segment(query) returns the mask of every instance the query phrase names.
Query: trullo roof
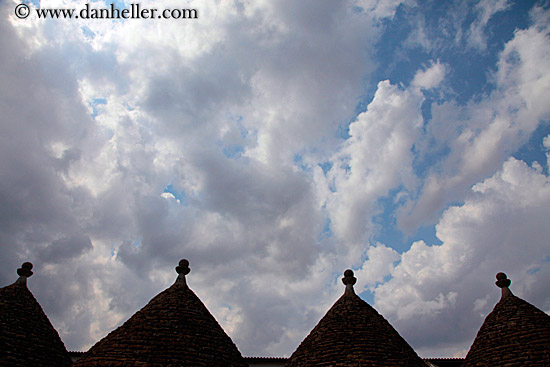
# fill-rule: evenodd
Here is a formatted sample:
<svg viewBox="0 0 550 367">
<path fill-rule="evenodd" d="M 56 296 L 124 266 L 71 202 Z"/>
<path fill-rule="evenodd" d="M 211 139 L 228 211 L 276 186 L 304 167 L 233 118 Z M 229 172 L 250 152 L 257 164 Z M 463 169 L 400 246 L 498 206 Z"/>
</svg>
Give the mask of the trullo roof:
<svg viewBox="0 0 550 367">
<path fill-rule="evenodd" d="M 511 282 L 504 273 L 498 273 L 496 285 L 502 289 L 502 297 L 493 310 L 486 318 L 477 335 L 466 357 L 463 367 L 484 366 L 496 367 L 535 366 L 550 366 L 550 316 L 522 299 L 513 295 L 509 288 Z"/>
<path fill-rule="evenodd" d="M 350 269 L 345 271 L 343 281 L 346 286 L 345 292 L 304 340 L 290 358 L 286 366 L 291 367 L 320 366 L 343 366 L 350 367 L 375 366 L 379 367 L 390 366 L 423 367 L 427 366 L 409 345 L 388 322 L 377 311 L 356 295 L 353 289 L 356 279 Z"/>
<path fill-rule="evenodd" d="M 0 289 L 0 366 L 21 367 L 49 367 L 53 366 L 64 367 L 71 367 L 72 363 L 68 353 L 62 341 L 38 302 L 27 287 L 27 278 L 33 274 L 32 270 L 33 266 L 30 262 L 26 262 L 17 271 L 19 277 L 17 281 L 10 285 Z"/>
<path fill-rule="evenodd" d="M 176 270 L 179 274 L 175 283 L 152 299 L 149 303 L 122 325 L 96 344 L 75 363 L 75 367 L 95 366 L 142 367 L 169 367 L 173 366 L 214 367 L 243 367 L 247 366 L 236 346 L 196 295 L 186 284 L 185 275 L 190 272 L 188 260 L 181 260 Z"/>
</svg>

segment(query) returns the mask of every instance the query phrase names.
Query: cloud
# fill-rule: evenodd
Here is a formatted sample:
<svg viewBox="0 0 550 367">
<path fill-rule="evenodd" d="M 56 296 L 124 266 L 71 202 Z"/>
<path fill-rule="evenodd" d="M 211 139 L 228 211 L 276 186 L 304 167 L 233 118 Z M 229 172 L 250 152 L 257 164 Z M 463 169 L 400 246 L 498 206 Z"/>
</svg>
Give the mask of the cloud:
<svg viewBox="0 0 550 367">
<path fill-rule="evenodd" d="M 244 354 L 287 354 L 328 301 L 320 290 L 330 279 L 334 259 L 320 258 L 319 248 L 332 247 L 330 239 L 319 245 L 323 219 L 309 174 L 295 167 L 294 157 L 316 146 L 324 157 L 339 143 L 332 130 L 354 116 L 355 98 L 362 90 L 362 79 L 374 66 L 367 49 L 374 43 L 379 32 L 369 14 L 358 14 L 345 2 L 286 3 L 221 1 L 216 3 L 189 3 L 200 9 L 200 20 L 190 22 L 90 21 L 2 19 L 2 82 L 15 87 L 2 91 L 3 136 L 1 168 L 2 173 L 2 278 L 8 281 L 20 261 L 34 261 L 37 272 L 30 285 L 70 349 L 84 349 L 105 335 L 173 281 L 175 261 L 188 256 L 194 270 L 189 281 L 215 315 L 230 329 Z M 283 306 L 294 297 L 296 317 L 289 320 Z M 51 2 L 42 7 L 76 7 L 81 3 Z M 274 328 L 257 328 L 258 320 L 272 319 Z M 141 3 L 145 7 L 170 7 L 170 2 Z M 273 283 L 281 284 L 281 293 L 268 296 Z M 298 296 L 313 283 L 310 299 Z M 12 14 L 11 4 L 3 4 L 4 14 Z M 238 155 L 227 154 L 231 148 L 241 150 Z M 169 184 L 174 193 L 164 192 Z M 307 317 L 300 311 L 310 308 Z M 54 297 L 60 288 L 64 295 Z"/>
<path fill-rule="evenodd" d="M 421 132 L 422 120 L 420 109 L 423 98 L 422 94 L 412 91 L 404 91 L 386 81 L 379 83 L 374 99 L 367 107 L 367 111 L 359 115 L 349 128 L 349 137 L 333 159 L 333 165 L 327 176 L 329 185 L 333 186 L 334 192 L 329 194 L 326 204 L 328 213 L 333 224 L 332 229 L 336 236 L 345 242 L 356 243 L 365 241 L 372 226 L 368 224 L 370 218 L 379 210 L 376 206 L 376 199 L 388 195 L 389 191 L 400 186 L 411 187 L 415 185 L 415 177 L 412 171 L 413 155 L 411 149 Z"/>
<path fill-rule="evenodd" d="M 487 47 L 487 41 L 485 31 L 488 23 L 493 16 L 498 13 L 504 11 L 510 7 L 511 3 L 507 0 L 492 1 L 482 0 L 475 5 L 478 15 L 466 33 L 466 41 L 468 46 L 481 50 L 485 50 Z"/>
<path fill-rule="evenodd" d="M 492 42 L 491 38 L 494 34 L 491 23 L 495 15 L 509 10 L 513 4 L 507 0 L 489 1 L 483 0 L 475 2 L 454 1 L 443 4 L 435 3 L 431 4 L 421 3 L 406 3 L 406 13 L 407 20 L 410 24 L 410 31 L 403 45 L 408 48 L 420 47 L 430 53 L 447 49 L 452 49 L 460 53 L 468 52 L 483 53 L 487 51 L 488 42 Z M 427 7 L 431 11 L 426 11 Z"/>
<path fill-rule="evenodd" d="M 385 1 L 377 0 L 356 0 L 357 6 L 361 7 L 365 11 L 374 14 L 378 18 L 393 18 L 397 9 L 401 4 L 405 4 L 410 3 L 410 1 L 396 0 L 389 0 Z"/>
<path fill-rule="evenodd" d="M 355 287 L 360 293 L 364 289 L 374 290 L 378 284 L 384 283 L 394 270 L 395 263 L 401 259 L 401 255 L 395 250 L 378 242 L 375 246 L 371 246 L 367 251 L 367 258 L 363 263 L 360 269 L 354 273 L 358 281 Z"/>
<path fill-rule="evenodd" d="M 499 299 L 499 290 L 492 284 L 495 274 L 504 270 L 512 280 L 512 292 L 543 309 L 547 309 L 550 301 L 547 294 L 537 293 L 550 269 L 547 261 L 549 254 L 547 239 L 549 235 L 544 222 L 549 215 L 548 211 L 550 200 L 550 181 L 548 177 L 518 160 L 510 157 L 493 176 L 473 186 L 470 194 L 462 206 L 452 206 L 444 212 L 436 227 L 436 235 L 443 243 L 438 246 L 428 246 L 422 241 L 414 243 L 409 250 L 403 253 L 399 262 L 391 271 L 391 280 L 377 286 L 375 293 L 375 307 L 388 318 L 421 355 L 437 355 L 451 343 L 467 350 L 484 318 Z"/>
<path fill-rule="evenodd" d="M 550 150 L 550 135 L 548 136 L 546 136 L 543 140 L 543 145 L 544 147 L 547 151 Z M 546 152 L 547 162 L 546 161 L 547 167 L 547 169 L 550 169 L 550 152 Z"/>
<path fill-rule="evenodd" d="M 411 231 L 419 225 L 433 222 L 447 203 L 460 199 L 475 182 L 493 173 L 506 158 L 527 142 L 529 137 L 541 122 L 548 119 L 550 111 L 542 96 L 548 93 L 550 70 L 543 61 L 550 50 L 550 42 L 545 35 L 548 29 L 546 24 L 539 22 L 530 28 L 516 31 L 514 38 L 507 43 L 499 58 L 498 69 L 495 74 L 496 88 L 488 98 L 484 98 L 477 102 L 472 101 L 465 107 L 455 105 L 454 102 L 446 102 L 433 107 L 433 115 L 428 127 L 439 138 L 438 145 L 449 150 L 442 163 L 434 167 L 426 179 L 420 195 L 417 200 L 402 208 L 398 220 L 402 230 Z"/>
<path fill-rule="evenodd" d="M 433 63 L 430 67 L 425 70 L 419 70 L 415 75 L 411 85 L 426 89 L 430 89 L 438 87 L 443 80 L 446 72 L 445 65 L 439 62 Z"/>
</svg>

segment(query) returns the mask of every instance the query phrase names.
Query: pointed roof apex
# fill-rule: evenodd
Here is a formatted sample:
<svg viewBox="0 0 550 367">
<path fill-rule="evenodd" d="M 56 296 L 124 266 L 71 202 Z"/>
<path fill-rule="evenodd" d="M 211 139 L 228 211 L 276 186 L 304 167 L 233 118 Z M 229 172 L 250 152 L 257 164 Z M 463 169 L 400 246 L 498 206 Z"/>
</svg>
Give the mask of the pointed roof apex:
<svg viewBox="0 0 550 367">
<path fill-rule="evenodd" d="M 508 296 L 512 295 L 512 293 L 509 288 L 511 284 L 511 280 L 507 278 L 506 274 L 502 272 L 499 272 L 496 276 L 497 281 L 495 283 L 498 287 L 502 289 L 502 298 L 508 297 Z"/>
<path fill-rule="evenodd" d="M 346 286 L 345 290 L 345 294 L 355 294 L 354 289 L 353 287 L 357 280 L 358 279 L 354 277 L 354 273 L 351 269 L 347 269 L 344 273 L 344 278 L 343 276 L 342 281 Z"/>
<path fill-rule="evenodd" d="M 26 284 L 26 282 L 27 278 L 33 275 L 32 268 L 33 268 L 33 264 L 29 262 L 25 262 L 20 266 L 22 267 L 17 269 L 17 273 L 19 277 L 16 282 L 17 283 L 21 283 Z"/>
<path fill-rule="evenodd" d="M 181 259 L 183 260 L 180 260 L 178 265 L 175 269 L 178 274 L 175 284 L 179 284 L 182 285 L 187 286 L 185 276 L 190 273 L 191 269 L 189 267 L 189 261 L 185 259 Z"/>
</svg>

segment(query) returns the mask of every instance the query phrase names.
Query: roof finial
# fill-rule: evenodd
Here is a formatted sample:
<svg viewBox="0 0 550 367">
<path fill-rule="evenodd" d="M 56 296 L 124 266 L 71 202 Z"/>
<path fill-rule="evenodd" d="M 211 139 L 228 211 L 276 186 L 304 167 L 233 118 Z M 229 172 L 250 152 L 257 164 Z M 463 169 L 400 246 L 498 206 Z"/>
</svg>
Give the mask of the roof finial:
<svg viewBox="0 0 550 367">
<path fill-rule="evenodd" d="M 29 262 L 25 262 L 20 266 L 22 267 L 17 269 L 17 273 L 19 277 L 16 282 L 26 284 L 26 282 L 27 278 L 33 275 L 32 268 L 33 268 L 33 264 Z"/>
<path fill-rule="evenodd" d="M 189 273 L 191 269 L 189 267 L 189 261 L 185 259 L 183 259 L 179 261 L 179 265 L 175 268 L 178 275 L 177 280 L 176 278 L 176 283 L 179 284 L 187 286 L 185 276 Z"/>
<path fill-rule="evenodd" d="M 356 282 L 358 280 L 354 277 L 354 273 L 351 269 L 347 269 L 344 273 L 344 278 L 342 278 L 342 282 L 346 285 L 345 294 L 355 294 L 353 286 Z"/>
<path fill-rule="evenodd" d="M 512 294 L 509 288 L 511 281 L 512 280 L 508 279 L 506 274 L 502 272 L 499 272 L 496 276 L 497 281 L 495 283 L 498 287 L 502 289 L 502 298 L 506 297 Z"/>
</svg>

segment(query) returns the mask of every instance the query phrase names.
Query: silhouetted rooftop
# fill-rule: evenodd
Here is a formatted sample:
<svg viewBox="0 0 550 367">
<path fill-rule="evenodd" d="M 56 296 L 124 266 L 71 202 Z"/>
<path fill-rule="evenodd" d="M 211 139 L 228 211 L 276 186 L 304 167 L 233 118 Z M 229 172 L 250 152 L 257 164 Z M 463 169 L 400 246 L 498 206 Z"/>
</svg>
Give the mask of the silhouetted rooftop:
<svg viewBox="0 0 550 367">
<path fill-rule="evenodd" d="M 72 366 L 72 362 L 66 349 L 57 332 L 54 328 L 38 302 L 27 287 L 27 278 L 33 274 L 31 263 L 26 262 L 17 271 L 19 277 L 17 281 L 10 285 L 0 289 L 0 365 L 14 367 L 43 367 L 49 367 L 54 366 L 59 367 Z"/>
<path fill-rule="evenodd" d="M 303 341 L 289 359 L 286 367 L 323 366 L 403 366 L 414 367 L 427 366 L 409 345 L 388 322 L 373 308 L 355 294 L 353 287 L 356 281 L 352 270 L 346 270 L 342 280 L 346 287 L 345 293 L 332 307 Z"/>
<path fill-rule="evenodd" d="M 511 282 L 504 273 L 498 273 L 496 283 L 502 290 L 502 297 L 493 310 L 486 318 L 477 335 L 467 355 L 463 366 L 467 367 L 476 366 L 506 367 L 521 366 L 550 366 L 550 316 L 527 302 L 513 295 L 509 288 Z"/>
<path fill-rule="evenodd" d="M 96 344 L 76 362 L 74 366 L 138 366 L 142 367 L 153 366 L 242 367 L 247 366 L 236 346 L 200 300 L 186 284 L 185 276 L 190 271 L 187 260 L 181 260 L 176 270 L 179 274 L 175 283 L 155 297 L 144 307 L 122 325 Z"/>
</svg>

